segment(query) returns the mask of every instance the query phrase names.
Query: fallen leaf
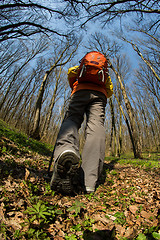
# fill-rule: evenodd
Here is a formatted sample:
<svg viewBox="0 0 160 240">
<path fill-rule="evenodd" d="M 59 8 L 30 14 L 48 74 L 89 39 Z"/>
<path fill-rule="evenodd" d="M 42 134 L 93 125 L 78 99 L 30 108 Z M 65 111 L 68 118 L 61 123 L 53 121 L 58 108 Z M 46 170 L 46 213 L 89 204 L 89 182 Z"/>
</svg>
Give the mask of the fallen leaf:
<svg viewBox="0 0 160 240">
<path fill-rule="evenodd" d="M 134 214 L 135 215 L 138 210 L 138 207 L 135 205 L 130 205 L 129 208 L 130 212 Z"/>
<path fill-rule="evenodd" d="M 26 167 L 25 170 L 25 180 L 26 182 L 30 174 L 30 172 Z"/>
<path fill-rule="evenodd" d="M 122 226 L 117 224 L 116 227 L 117 232 L 118 231 L 120 236 L 122 237 L 124 235 L 125 231 L 125 227 Z"/>
<path fill-rule="evenodd" d="M 11 219 L 7 221 L 7 225 L 12 226 L 14 230 L 18 230 L 22 228 L 22 226 L 18 223 L 16 219 L 12 218 L 14 219 Z"/>
<path fill-rule="evenodd" d="M 20 199 L 17 204 L 19 206 L 17 207 L 22 207 L 24 204 L 24 200 L 22 199 Z"/>
<path fill-rule="evenodd" d="M 154 216 L 151 212 L 141 211 L 141 213 L 140 213 L 142 217 L 147 219 L 151 218 L 155 217 Z"/>
<path fill-rule="evenodd" d="M 125 237 L 132 240 L 133 238 L 134 240 L 134 236 L 135 237 L 137 233 L 136 229 L 132 227 L 128 227 L 125 233 L 124 237 Z"/>
<path fill-rule="evenodd" d="M 105 217 L 105 214 L 100 214 L 102 215 L 98 214 L 94 214 L 96 215 L 92 215 L 92 217 L 96 222 L 99 221 L 100 221 L 105 224 L 109 223 L 110 220 Z"/>
<path fill-rule="evenodd" d="M 4 214 L 5 212 L 4 203 L 2 202 L 0 206 L 0 220 L 5 222 L 5 218 Z"/>
<path fill-rule="evenodd" d="M 8 212 L 7 215 L 10 217 L 15 215 L 15 212 L 13 210 L 12 212 Z"/>
</svg>

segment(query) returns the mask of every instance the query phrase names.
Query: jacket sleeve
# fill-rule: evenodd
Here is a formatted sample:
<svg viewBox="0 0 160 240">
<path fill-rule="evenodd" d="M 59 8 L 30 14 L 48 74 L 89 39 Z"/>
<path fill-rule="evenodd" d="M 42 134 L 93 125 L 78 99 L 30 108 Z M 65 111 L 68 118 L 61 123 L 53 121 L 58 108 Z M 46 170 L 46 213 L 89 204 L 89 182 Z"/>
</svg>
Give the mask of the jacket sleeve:
<svg viewBox="0 0 160 240">
<path fill-rule="evenodd" d="M 69 84 L 71 88 L 72 89 L 73 89 L 73 85 L 74 83 L 77 79 L 77 77 L 79 66 L 75 66 L 68 69 L 68 78 Z"/>
<path fill-rule="evenodd" d="M 106 82 L 105 86 L 106 85 L 107 96 L 108 98 L 112 96 L 113 92 L 113 84 L 111 80 L 111 77 L 108 75 Z"/>
</svg>

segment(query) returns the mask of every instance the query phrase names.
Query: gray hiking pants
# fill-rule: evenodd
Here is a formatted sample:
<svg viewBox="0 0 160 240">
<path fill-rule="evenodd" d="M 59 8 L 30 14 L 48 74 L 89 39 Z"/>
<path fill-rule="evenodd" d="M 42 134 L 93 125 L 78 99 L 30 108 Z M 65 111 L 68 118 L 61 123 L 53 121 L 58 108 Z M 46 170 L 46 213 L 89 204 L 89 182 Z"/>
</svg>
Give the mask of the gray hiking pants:
<svg viewBox="0 0 160 240">
<path fill-rule="evenodd" d="M 107 100 L 104 94 L 100 92 L 91 90 L 80 90 L 73 94 L 71 97 L 68 109 L 66 113 L 59 132 L 56 143 L 54 154 L 54 159 L 56 159 L 63 151 L 68 150 L 73 150 L 80 158 L 79 149 L 79 136 L 78 131 L 84 119 L 84 115 L 86 114 L 86 121 L 85 142 L 84 147 L 82 153 L 82 164 L 81 166 L 83 171 L 85 187 L 95 188 L 96 183 L 101 172 L 103 168 L 103 164 L 105 155 L 105 131 L 104 127 L 105 113 L 105 108 Z"/>
</svg>

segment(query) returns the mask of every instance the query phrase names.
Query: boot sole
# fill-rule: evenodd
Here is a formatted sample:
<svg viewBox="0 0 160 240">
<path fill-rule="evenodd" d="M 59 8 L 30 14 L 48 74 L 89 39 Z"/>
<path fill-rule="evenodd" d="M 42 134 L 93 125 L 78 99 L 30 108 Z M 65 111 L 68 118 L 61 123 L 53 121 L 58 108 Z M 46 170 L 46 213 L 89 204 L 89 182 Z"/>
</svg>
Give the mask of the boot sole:
<svg viewBox="0 0 160 240">
<path fill-rule="evenodd" d="M 79 158 L 74 152 L 70 151 L 65 151 L 60 155 L 55 164 L 52 177 L 51 180 L 51 184 L 50 182 L 51 189 L 64 193 L 70 194 L 71 193 L 74 191 L 74 187 L 78 184 L 78 174 L 79 162 Z"/>
</svg>

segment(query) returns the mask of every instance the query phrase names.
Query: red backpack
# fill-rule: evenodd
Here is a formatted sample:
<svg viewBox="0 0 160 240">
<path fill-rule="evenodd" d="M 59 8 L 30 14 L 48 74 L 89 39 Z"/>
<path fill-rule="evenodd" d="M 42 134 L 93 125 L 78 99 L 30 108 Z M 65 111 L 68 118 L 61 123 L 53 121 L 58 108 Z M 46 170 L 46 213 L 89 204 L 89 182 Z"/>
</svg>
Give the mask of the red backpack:
<svg viewBox="0 0 160 240">
<path fill-rule="evenodd" d="M 103 86 L 105 86 L 105 83 L 108 76 L 108 62 L 105 56 L 101 53 L 96 51 L 94 51 L 87 53 L 82 59 L 80 65 L 78 73 L 78 82 L 90 82 Z"/>
</svg>

